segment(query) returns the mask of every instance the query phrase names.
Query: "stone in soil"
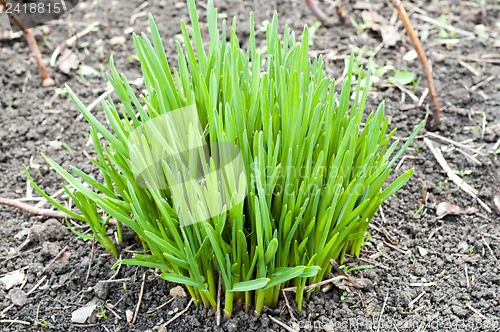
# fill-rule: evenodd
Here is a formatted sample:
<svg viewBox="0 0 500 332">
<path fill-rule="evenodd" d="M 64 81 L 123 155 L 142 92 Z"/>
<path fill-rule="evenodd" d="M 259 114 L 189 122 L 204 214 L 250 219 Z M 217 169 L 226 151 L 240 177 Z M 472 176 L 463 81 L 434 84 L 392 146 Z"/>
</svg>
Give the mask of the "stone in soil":
<svg viewBox="0 0 500 332">
<path fill-rule="evenodd" d="M 63 225 L 55 219 L 50 219 L 42 224 L 36 224 L 31 228 L 31 232 L 35 238 L 38 242 L 51 241 L 57 241 L 63 239 L 66 235 L 68 231 L 65 225 Z"/>
</svg>

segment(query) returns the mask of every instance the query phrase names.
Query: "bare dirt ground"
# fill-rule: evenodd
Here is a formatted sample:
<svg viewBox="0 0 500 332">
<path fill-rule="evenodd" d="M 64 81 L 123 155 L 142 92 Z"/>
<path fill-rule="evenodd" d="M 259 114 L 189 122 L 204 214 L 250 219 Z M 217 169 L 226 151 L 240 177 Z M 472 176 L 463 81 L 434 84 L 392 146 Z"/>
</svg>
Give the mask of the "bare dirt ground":
<svg viewBox="0 0 500 332">
<path fill-rule="evenodd" d="M 217 326 L 213 311 L 188 305 L 189 299 L 178 297 L 154 312 L 147 313 L 171 299 L 169 292 L 175 286 L 158 278 L 146 268 L 122 266 L 118 272 L 110 269 L 114 261 L 103 249 L 73 236 L 60 221 L 40 218 L 10 207 L 0 206 L 0 278 L 18 269 L 25 275 L 12 291 L 0 286 L 0 330 L 5 331 L 44 329 L 56 331 L 150 331 L 286 331 L 285 326 L 318 331 L 500 331 L 500 243 L 499 214 L 495 210 L 494 196 L 500 193 L 500 165 L 498 144 L 500 137 L 500 5 L 493 1 L 411 1 L 406 7 L 432 63 L 435 84 L 443 111 L 440 130 L 422 132 L 392 177 L 415 166 L 415 174 L 408 184 L 385 204 L 372 223 L 370 245 L 363 248 L 360 260 L 350 259 L 349 265 L 374 264 L 374 269 L 352 272 L 353 276 L 370 280 L 366 289 L 350 288 L 347 294 L 335 287 L 327 292 L 315 292 L 300 317 L 291 303 L 294 321 L 283 301 L 279 308 L 266 310 L 262 317 L 256 318 L 236 307 L 233 317 Z M 113 53 L 117 68 L 133 81 L 141 76 L 131 37 L 132 32 L 148 32 L 146 12 L 153 13 L 159 25 L 171 63 L 176 63 L 175 41 L 179 39 L 181 19 L 188 20 L 186 4 L 182 1 L 82 1 L 65 17 L 35 29 L 44 57 L 48 62 L 57 46 L 94 23 L 94 28 L 68 49 L 79 59 L 80 67 L 65 74 L 57 65 L 48 69 L 57 81 L 57 88 L 42 88 L 36 66 L 23 39 L 0 40 L 0 196 L 15 199 L 25 198 L 32 205 L 40 203 L 36 194 L 31 194 L 21 165 L 26 164 L 40 187 L 66 201 L 59 191 L 61 181 L 43 160 L 40 153 L 45 153 L 66 168 L 74 164 L 87 173 L 93 170 L 86 156 L 95 154 L 88 142 L 88 126 L 61 89 L 68 83 L 88 106 L 108 88 L 103 74 L 108 68 L 108 58 Z M 388 79 L 397 72 L 408 71 L 421 77 L 420 65 L 410 51 L 412 47 L 391 8 L 383 1 L 343 1 L 346 12 L 357 23 L 348 27 L 341 25 L 333 1 L 318 2 L 335 23 L 331 27 L 320 26 L 303 1 L 295 0 L 214 1 L 221 18 L 237 15 L 240 43 L 245 49 L 250 11 L 254 11 L 256 27 L 262 27 L 278 11 L 281 25 L 288 24 L 298 35 L 307 23 L 313 30 L 311 57 L 320 54 L 325 58 L 327 74 L 338 79 L 342 77 L 345 58 L 354 50 L 363 50 L 358 62 L 366 66 L 371 57 L 379 71 L 369 96 L 368 108 L 374 110 L 383 99 L 399 138 L 404 139 L 432 108 L 430 100 L 422 98 L 426 87 L 424 79 L 419 84 L 395 85 Z M 423 140 L 425 135 L 439 149 L 450 166 L 466 182 L 478 191 L 478 195 L 493 211 L 488 212 L 450 180 Z M 381 44 L 382 38 L 376 30 L 392 21 L 402 36 L 395 46 Z M 436 218 L 436 206 L 443 202 L 455 204 L 462 209 L 477 207 L 477 212 Z M 71 322 L 72 313 L 95 298 L 98 307 L 84 324 Z M 142 249 L 129 235 L 121 249 L 125 256 Z M 142 287 L 143 295 L 135 323 L 128 322 L 127 313 L 135 312 Z M 11 305 L 18 294 L 27 293 L 27 301 L 21 306 Z M 387 21 L 373 25 L 375 13 Z M 265 32 L 258 30 L 257 39 L 264 44 Z M 105 114 L 97 107 L 94 112 L 101 120 Z M 202 22 L 204 1 L 198 1 Z M 167 322 L 181 312 L 181 316 L 166 326 Z M 141 89 L 141 81 L 135 81 L 137 90 Z M 89 231 L 81 224 L 79 231 Z"/>
</svg>

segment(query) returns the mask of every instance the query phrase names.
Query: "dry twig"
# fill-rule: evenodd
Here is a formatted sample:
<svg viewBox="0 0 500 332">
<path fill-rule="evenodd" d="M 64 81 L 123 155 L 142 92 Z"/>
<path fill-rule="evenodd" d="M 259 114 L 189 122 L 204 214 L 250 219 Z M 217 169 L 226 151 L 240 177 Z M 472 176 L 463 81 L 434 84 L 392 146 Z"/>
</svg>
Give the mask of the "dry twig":
<svg viewBox="0 0 500 332">
<path fill-rule="evenodd" d="M 84 283 L 87 284 L 90 273 L 92 262 L 94 254 L 95 240 L 95 236 L 94 234 L 93 238 L 91 250 L 91 254 L 87 271 L 86 277 Z"/>
<path fill-rule="evenodd" d="M 282 327 L 286 330 L 290 332 L 297 332 L 298 330 L 290 327 L 284 323 L 277 319 L 271 316 L 268 317 L 274 322 Z"/>
<path fill-rule="evenodd" d="M 10 14 L 11 19 L 23 32 L 25 38 L 27 42 L 29 48 L 35 59 L 41 74 L 42 82 L 42 87 L 51 87 L 55 85 L 55 81 L 51 78 L 43 61 L 42 55 L 38 47 L 38 45 L 30 29 L 27 29 L 25 25 L 14 15 Z M 7 7 L 5 0 L 0 0 L 0 4 L 5 8 Z"/>
<path fill-rule="evenodd" d="M 315 0 L 305 0 L 306 4 L 309 8 L 310 10 L 316 18 L 324 24 L 329 24 L 329 19 L 324 12 L 320 9 L 319 8 L 316 3 Z"/>
<path fill-rule="evenodd" d="M 163 326 L 167 326 L 175 320 L 184 314 L 189 308 L 193 301 L 192 297 L 186 308 L 184 309 L 171 319 L 164 324 Z"/>
<path fill-rule="evenodd" d="M 478 203 L 484 207 L 486 211 L 490 213 L 492 212 L 491 208 L 482 201 L 477 195 L 477 190 L 469 185 L 461 178 L 456 174 L 453 171 L 444 158 L 440 150 L 439 149 L 435 149 L 432 143 L 429 139 L 425 137 L 424 141 L 440 165 L 445 171 L 450 179 L 461 189 L 470 195 L 478 201 Z"/>
<path fill-rule="evenodd" d="M 402 4 L 400 0 L 391 0 L 393 5 L 398 13 L 399 16 L 403 23 L 403 25 L 417 53 L 426 78 L 428 84 L 429 92 L 433 102 L 435 108 L 434 113 L 434 118 L 436 126 L 439 126 L 440 122 L 440 109 L 435 88 L 434 86 L 432 74 L 429 67 L 427 57 L 421 43 L 419 38 L 412 25 L 407 13 Z"/>
<path fill-rule="evenodd" d="M 75 219 L 75 218 L 63 212 L 46 209 L 37 208 L 28 204 L 16 200 L 0 197 L 0 205 L 7 205 L 21 209 L 28 212 L 32 214 L 40 215 L 46 217 L 59 218 L 63 218 Z"/>
<path fill-rule="evenodd" d="M 219 272 L 218 288 L 217 303 L 216 320 L 217 326 L 220 326 L 221 314 L 220 306 L 221 300 L 221 275 Z"/>
<path fill-rule="evenodd" d="M 143 273 L 141 288 L 138 301 L 134 315 L 132 320 L 132 324 L 134 324 L 137 318 L 137 317 L 140 307 L 141 304 L 144 291 L 145 281 L 146 276 L 146 272 Z"/>
<path fill-rule="evenodd" d="M 388 297 L 388 293 L 387 293 L 382 307 L 378 322 L 377 328 L 377 332 L 381 331 L 380 330 L 381 321 L 382 319 L 386 304 L 387 304 Z"/>
<path fill-rule="evenodd" d="M 0 320 L 0 323 L 15 324 L 31 325 L 31 323 L 26 321 L 16 320 L 2 319 L 4 320 Z"/>
</svg>

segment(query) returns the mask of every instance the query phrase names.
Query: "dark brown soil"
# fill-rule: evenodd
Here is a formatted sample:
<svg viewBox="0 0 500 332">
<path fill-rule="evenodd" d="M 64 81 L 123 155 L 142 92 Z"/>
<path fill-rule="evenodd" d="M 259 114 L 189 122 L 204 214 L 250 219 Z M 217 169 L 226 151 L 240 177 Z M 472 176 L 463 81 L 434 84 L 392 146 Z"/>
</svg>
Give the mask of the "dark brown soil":
<svg viewBox="0 0 500 332">
<path fill-rule="evenodd" d="M 262 317 L 257 318 L 236 308 L 232 320 L 223 319 L 217 328 L 213 310 L 192 307 L 167 327 L 168 331 L 286 331 L 271 316 L 291 327 L 329 331 L 393 331 L 498 331 L 500 327 L 500 245 L 499 214 L 487 212 L 470 197 L 450 181 L 420 137 L 407 152 L 401 167 L 394 171 L 393 178 L 412 167 L 416 171 L 409 183 L 383 206 L 384 220 L 380 214 L 373 219 L 371 245 L 363 248 L 361 258 L 377 263 L 374 269 L 352 272 L 352 276 L 370 279 L 374 288 L 361 290 L 354 289 L 345 296 L 336 287 L 325 293 L 315 292 L 302 314 L 293 321 L 283 301 L 278 309 L 266 309 Z M 74 237 L 61 222 L 57 232 L 33 231 L 28 246 L 17 250 L 27 237 L 21 231 L 47 221 L 4 205 L 0 209 L 0 277 L 19 268 L 27 274 L 21 289 L 27 292 L 43 280 L 22 307 L 12 307 L 6 291 L 0 289 L 0 320 L 24 320 L 32 325 L 0 323 L 1 331 L 34 330 L 34 321 L 45 322 L 50 331 L 129 331 L 166 330 L 162 325 L 187 306 L 188 298 L 177 298 L 150 316 L 146 312 L 170 300 L 169 290 L 175 286 L 158 278 L 145 268 L 122 266 L 115 278 L 126 280 L 109 284 L 109 290 L 98 283 L 111 277 L 117 270 L 109 270 L 115 261 L 97 245 L 92 258 L 92 244 Z M 418 32 L 429 32 L 424 44 L 432 64 L 439 101 L 443 107 L 442 126 L 435 133 L 480 151 L 475 157 L 483 164 L 478 166 L 452 145 L 430 137 L 453 169 L 462 171 L 464 180 L 479 191 L 479 197 L 493 207 L 493 196 L 500 191 L 500 162 L 498 154 L 489 153 L 500 137 L 500 5 L 491 0 L 482 9 L 479 1 L 421 1 L 408 10 L 434 19 L 447 14 L 447 23 L 467 31 L 483 31 L 489 36 L 462 37 L 456 45 L 444 44 L 436 27 L 412 17 Z M 93 155 L 93 148 L 88 143 L 88 127 L 66 95 L 58 93 L 55 88 L 42 88 L 37 68 L 23 39 L 0 40 L 0 196 L 16 199 L 26 197 L 26 179 L 21 165 L 27 164 L 36 182 L 51 195 L 59 191 L 61 179 L 44 163 L 41 153 L 45 153 L 66 168 L 73 164 L 87 172 L 94 171 L 85 154 Z M 48 61 L 56 47 L 73 34 L 84 29 L 92 22 L 102 22 L 96 30 L 80 38 L 73 48 L 83 64 L 100 71 L 108 69 L 107 57 L 114 53 L 116 65 L 131 81 L 141 76 L 130 33 L 148 31 L 146 17 L 141 15 L 131 23 L 137 12 L 152 12 L 160 26 L 169 56 L 175 65 L 175 41 L 180 33 L 180 18 L 187 20 L 187 7 L 183 1 L 151 0 L 145 8 L 136 10 L 143 1 L 81 1 L 70 16 L 37 29 L 43 55 Z M 319 3 L 332 18 L 334 25 L 316 30 L 310 54 L 324 54 L 328 74 L 336 78 L 342 77 L 345 57 L 354 49 L 364 47 L 366 52 L 376 49 L 382 39 L 376 32 L 337 25 L 338 19 L 330 0 Z M 272 19 L 273 12 L 278 11 L 281 24 L 289 24 L 298 35 L 306 23 L 315 25 L 315 19 L 301 0 L 216 1 L 220 16 L 238 16 L 241 45 L 246 46 L 249 12 L 253 9 L 257 28 Z M 392 127 L 398 127 L 397 136 L 404 139 L 433 106 L 427 98 L 421 106 L 388 82 L 389 72 L 371 90 L 369 107 L 372 111 L 384 98 Z M 68 83 L 87 105 L 107 89 L 104 75 L 82 77 L 73 72 L 66 76 L 55 68 L 49 68 L 61 88 Z M 412 48 L 406 35 L 394 48 L 382 47 L 375 60 L 379 66 L 391 65 L 400 70 L 407 69 L 420 75 L 418 60 L 406 61 L 401 58 Z M 107 320 L 95 313 L 85 325 L 71 324 L 71 314 L 98 294 L 100 304 L 111 303 L 117 316 L 105 308 Z M 478 212 L 471 215 L 447 216 L 440 221 L 435 218 L 435 205 L 446 201 L 464 208 L 478 205 Z M 135 311 L 144 273 L 146 273 L 142 302 L 135 324 L 127 323 L 125 311 Z M 354 8 L 355 3 L 344 1 L 346 12 L 360 24 L 362 10 Z M 130 237 L 124 246 L 123 256 L 140 249 Z M 384 1 L 370 1 L 381 4 L 380 15 L 389 19 L 393 13 Z M 425 208 L 414 218 L 421 204 L 424 185 L 428 194 Z M 126 36 L 125 44 L 111 45 L 109 40 L 117 36 Z M 419 99 L 427 85 L 423 81 L 413 92 Z M 55 258 L 65 246 L 67 262 Z M 105 113 L 96 108 L 96 116 L 103 119 Z M 90 276 L 84 282 L 91 257 Z M 257 37 L 262 43 L 266 33 L 260 32 Z M 350 259 L 354 265 L 369 263 Z M 424 257 L 419 247 L 429 252 Z M 484 114 L 486 127 L 481 129 Z"/>
</svg>

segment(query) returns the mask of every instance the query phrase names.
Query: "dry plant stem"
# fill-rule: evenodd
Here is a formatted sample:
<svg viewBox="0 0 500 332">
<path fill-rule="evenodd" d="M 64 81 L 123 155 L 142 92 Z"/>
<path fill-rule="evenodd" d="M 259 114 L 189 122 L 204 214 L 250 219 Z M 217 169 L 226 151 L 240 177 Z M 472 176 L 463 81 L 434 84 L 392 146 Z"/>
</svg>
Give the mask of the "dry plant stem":
<svg viewBox="0 0 500 332">
<path fill-rule="evenodd" d="M 286 330 L 290 332 L 296 332 L 299 330 L 295 329 L 294 329 L 277 319 L 271 316 L 268 317 L 274 322 L 282 327 Z"/>
<path fill-rule="evenodd" d="M 388 297 L 388 293 L 387 293 L 382 307 L 378 322 L 377 327 L 377 332 L 381 331 L 380 330 L 381 321 L 383 316 L 384 311 L 387 303 Z"/>
<path fill-rule="evenodd" d="M 429 149 L 432 153 L 440 165 L 446 172 L 449 178 L 461 189 L 477 200 L 479 204 L 484 207 L 486 211 L 490 213 L 492 212 L 491 208 L 478 197 L 477 194 L 478 193 L 476 189 L 472 187 L 456 174 L 453 171 L 444 158 L 440 150 L 435 148 L 432 143 L 428 138 L 424 137 L 424 141 Z"/>
<path fill-rule="evenodd" d="M 316 3 L 315 0 L 305 0 L 306 3 L 310 10 L 313 14 L 321 23 L 325 24 L 329 24 L 329 19 L 324 12 L 320 9 L 319 8 Z"/>
<path fill-rule="evenodd" d="M 221 310 L 220 306 L 221 300 L 221 274 L 219 274 L 218 285 L 217 305 L 216 318 L 217 327 L 218 326 L 220 326 L 221 314 Z"/>
<path fill-rule="evenodd" d="M 49 76 L 47 69 L 43 61 L 42 55 L 38 47 L 38 45 L 30 29 L 27 29 L 23 23 L 13 15 L 9 16 L 23 32 L 24 36 L 26 40 L 30 50 L 33 55 L 34 56 L 41 74 L 42 82 L 43 87 L 51 87 L 55 85 L 55 81 Z M 5 8 L 6 8 L 5 0 L 0 0 L 0 4 Z"/>
<path fill-rule="evenodd" d="M 90 273 L 91 268 L 92 264 L 93 257 L 94 255 L 95 239 L 95 235 L 94 235 L 92 243 L 91 252 L 91 254 L 87 271 L 86 277 L 84 283 L 87 284 Z"/>
<path fill-rule="evenodd" d="M 0 320 L 0 323 L 12 324 L 16 324 L 17 322 L 17 324 L 30 325 L 31 323 L 26 321 L 16 320 L 11 320 L 8 319 L 4 320 Z"/>
<path fill-rule="evenodd" d="M 164 324 L 163 326 L 167 326 L 181 316 L 187 311 L 193 302 L 193 301 L 192 297 L 186 308 L 184 309 L 171 319 Z"/>
<path fill-rule="evenodd" d="M 335 276 L 335 277 L 313 284 L 304 287 L 304 290 L 308 290 L 313 289 L 320 286 L 331 283 L 339 281 L 343 279 L 349 279 L 345 276 Z M 292 291 L 296 291 L 297 289 L 296 285 L 295 287 L 291 287 L 285 288 L 282 289 L 283 292 Z"/>
<path fill-rule="evenodd" d="M 28 204 L 16 200 L 0 197 L 0 205 L 7 205 L 21 209 L 28 212 L 32 214 L 40 215 L 45 217 L 60 218 L 65 218 L 76 219 L 71 216 L 63 212 L 46 209 L 37 208 Z"/>
<path fill-rule="evenodd" d="M 292 308 L 291 309 L 285 290 L 284 292 L 282 287 L 283 298 L 285 299 L 285 303 L 288 309 L 291 319 L 294 319 L 294 316 Z"/>
<path fill-rule="evenodd" d="M 132 324 L 134 324 L 137 318 L 141 304 L 144 291 L 146 273 L 143 273 L 142 280 L 141 288 L 140 291 L 139 298 L 134 315 L 132 320 Z"/>
<path fill-rule="evenodd" d="M 393 5 L 396 10 L 411 41 L 414 48 L 417 53 L 426 78 L 428 84 L 429 92 L 433 102 L 435 108 L 434 111 L 434 118 L 436 126 L 440 126 L 440 109 L 435 88 L 434 86 L 432 74 L 429 67 L 428 62 L 426 55 L 419 38 L 414 29 L 409 18 L 407 13 L 402 4 L 400 0 L 391 0 Z"/>
</svg>

